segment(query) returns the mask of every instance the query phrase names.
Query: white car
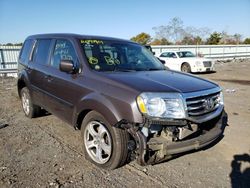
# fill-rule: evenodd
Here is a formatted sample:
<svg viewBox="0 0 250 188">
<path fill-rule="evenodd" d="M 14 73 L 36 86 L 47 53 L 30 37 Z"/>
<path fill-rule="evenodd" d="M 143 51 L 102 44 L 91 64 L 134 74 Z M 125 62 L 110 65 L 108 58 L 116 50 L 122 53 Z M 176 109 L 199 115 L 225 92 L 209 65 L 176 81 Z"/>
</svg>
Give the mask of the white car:
<svg viewBox="0 0 250 188">
<path fill-rule="evenodd" d="M 215 71 L 214 65 L 214 61 L 210 59 L 198 57 L 195 56 L 192 52 L 188 51 L 168 51 L 160 54 L 158 57 L 160 60 L 164 60 L 165 62 L 165 66 L 166 66 L 171 69 L 174 70 L 191 73 L 189 72 L 208 72 Z"/>
</svg>

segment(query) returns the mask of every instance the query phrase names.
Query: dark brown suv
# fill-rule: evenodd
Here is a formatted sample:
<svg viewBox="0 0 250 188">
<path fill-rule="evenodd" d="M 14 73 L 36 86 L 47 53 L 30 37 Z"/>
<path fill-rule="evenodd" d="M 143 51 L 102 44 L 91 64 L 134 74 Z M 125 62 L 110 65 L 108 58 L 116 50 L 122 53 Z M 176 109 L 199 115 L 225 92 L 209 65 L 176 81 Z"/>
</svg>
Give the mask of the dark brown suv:
<svg viewBox="0 0 250 188">
<path fill-rule="evenodd" d="M 143 46 L 130 41 L 105 37 L 89 36 L 70 34 L 45 34 L 31 36 L 26 39 L 20 54 L 19 61 L 18 92 L 22 101 L 22 105 L 25 115 L 30 118 L 37 116 L 44 109 L 57 116 L 76 128 L 81 130 L 83 147 L 86 158 L 95 164 L 103 168 L 110 169 L 116 168 L 135 158 L 141 166 L 159 162 L 181 153 L 203 147 L 216 140 L 223 134 L 226 117 L 224 110 L 223 98 L 221 88 L 214 83 L 191 75 L 169 70 Z"/>
</svg>

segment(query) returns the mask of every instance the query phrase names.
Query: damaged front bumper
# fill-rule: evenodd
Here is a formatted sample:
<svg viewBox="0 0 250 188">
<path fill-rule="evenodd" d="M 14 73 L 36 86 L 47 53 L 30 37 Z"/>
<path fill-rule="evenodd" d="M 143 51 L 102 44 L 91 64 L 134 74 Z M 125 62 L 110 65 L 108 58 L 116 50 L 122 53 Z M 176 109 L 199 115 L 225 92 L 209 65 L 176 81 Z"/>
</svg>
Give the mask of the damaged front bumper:
<svg viewBox="0 0 250 188">
<path fill-rule="evenodd" d="M 224 129 L 227 124 L 227 115 L 223 109 L 223 112 L 217 117 L 205 123 L 200 124 L 196 125 L 198 130 L 182 139 L 177 138 L 174 140 L 172 136 L 170 140 L 168 136 L 162 136 L 162 134 L 159 134 L 156 136 L 151 137 L 143 133 L 143 128 L 137 128 L 134 126 L 128 124 L 123 126 L 130 134 L 134 139 L 136 143 L 136 147 L 135 150 L 137 162 L 141 165 L 145 165 L 157 163 L 165 160 L 170 158 L 174 156 L 188 151 L 197 150 L 206 146 L 215 141 L 222 136 Z M 169 122 L 162 122 L 161 126 L 168 127 L 174 127 L 179 130 L 178 126 L 169 125 L 168 126 Z M 190 125 L 190 122 L 184 122 Z"/>
</svg>

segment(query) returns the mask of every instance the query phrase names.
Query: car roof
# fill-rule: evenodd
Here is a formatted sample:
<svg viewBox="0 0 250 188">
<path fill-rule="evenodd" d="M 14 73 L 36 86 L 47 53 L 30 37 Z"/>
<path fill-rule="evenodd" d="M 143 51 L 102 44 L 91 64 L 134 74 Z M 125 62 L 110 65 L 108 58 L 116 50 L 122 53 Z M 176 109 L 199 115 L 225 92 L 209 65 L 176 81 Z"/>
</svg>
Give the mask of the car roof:
<svg viewBox="0 0 250 188">
<path fill-rule="evenodd" d="M 163 53 L 174 52 L 178 52 L 176 51 L 172 51 L 171 50 L 162 52 Z"/>
<path fill-rule="evenodd" d="M 29 36 L 27 39 L 35 39 L 52 38 L 72 38 L 81 39 L 85 39 L 92 40 L 90 39 L 101 40 L 109 40 L 125 42 L 135 43 L 135 42 L 128 40 L 117 38 L 101 36 L 91 35 L 85 35 L 70 33 L 49 33 L 45 34 L 38 34 Z"/>
<path fill-rule="evenodd" d="M 189 50 L 167 50 L 169 51 L 165 51 L 160 54 L 164 53 L 173 52 L 173 53 L 178 52 L 188 52 L 186 51 L 192 52 Z"/>
</svg>

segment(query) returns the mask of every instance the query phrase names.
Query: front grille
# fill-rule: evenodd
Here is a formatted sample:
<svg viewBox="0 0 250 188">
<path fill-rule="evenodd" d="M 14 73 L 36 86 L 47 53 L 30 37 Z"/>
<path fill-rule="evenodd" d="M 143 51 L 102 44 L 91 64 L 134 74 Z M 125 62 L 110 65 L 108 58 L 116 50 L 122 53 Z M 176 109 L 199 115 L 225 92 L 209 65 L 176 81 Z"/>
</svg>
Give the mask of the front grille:
<svg viewBox="0 0 250 188">
<path fill-rule="evenodd" d="M 203 96 L 195 97 L 191 97 L 186 99 L 187 109 L 189 117 L 190 116 L 198 116 L 206 114 L 215 110 L 219 107 L 219 102 L 220 92 L 217 92 L 215 93 Z"/>
<path fill-rule="evenodd" d="M 211 61 L 203 61 L 204 68 L 205 67 L 211 67 L 212 63 Z"/>
</svg>

